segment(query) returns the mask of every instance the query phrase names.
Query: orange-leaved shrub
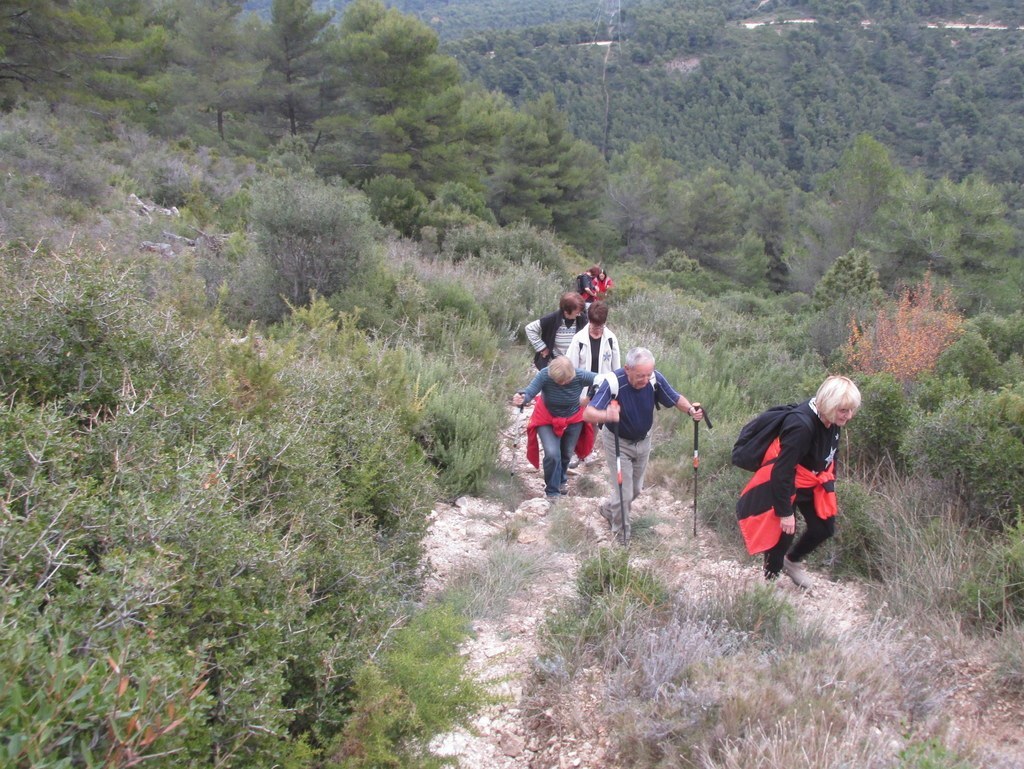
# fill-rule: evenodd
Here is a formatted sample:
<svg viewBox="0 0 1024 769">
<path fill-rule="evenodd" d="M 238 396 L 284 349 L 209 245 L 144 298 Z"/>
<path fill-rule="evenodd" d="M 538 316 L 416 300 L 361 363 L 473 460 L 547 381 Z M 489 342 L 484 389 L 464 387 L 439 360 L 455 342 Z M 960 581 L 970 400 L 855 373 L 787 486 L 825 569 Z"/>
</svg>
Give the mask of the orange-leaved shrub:
<svg viewBox="0 0 1024 769">
<path fill-rule="evenodd" d="M 851 323 L 851 331 L 845 351 L 846 360 L 858 371 L 870 374 L 887 372 L 904 384 L 912 382 L 920 375 L 933 369 L 939 357 L 962 333 L 964 318 L 955 306 L 949 288 L 937 294 L 927 273 L 918 285 L 904 289 L 894 305 L 880 308 L 877 312 L 873 328 L 865 329 L 855 323 Z"/>
</svg>

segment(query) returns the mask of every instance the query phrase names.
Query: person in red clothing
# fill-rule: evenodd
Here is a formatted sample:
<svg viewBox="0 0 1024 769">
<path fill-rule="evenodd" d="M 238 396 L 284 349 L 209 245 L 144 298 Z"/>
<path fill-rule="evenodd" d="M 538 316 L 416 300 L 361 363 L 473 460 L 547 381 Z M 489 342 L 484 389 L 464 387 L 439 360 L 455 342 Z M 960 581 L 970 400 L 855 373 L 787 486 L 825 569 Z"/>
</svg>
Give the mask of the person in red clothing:
<svg viewBox="0 0 1024 769">
<path fill-rule="evenodd" d="M 614 286 L 612 279 L 607 274 L 604 268 L 599 268 L 599 272 L 597 276 L 594 280 L 593 286 L 596 293 L 596 300 L 606 300 L 608 291 Z"/>
<path fill-rule="evenodd" d="M 842 376 L 830 376 L 822 383 L 814 397 L 802 403 L 785 417 L 779 434 L 766 451 L 762 464 L 743 490 L 737 505 L 737 517 L 748 551 L 752 554 L 764 552 L 764 575 L 770 581 L 783 572 L 798 586 L 808 589 L 814 584 L 803 563 L 803 559 L 834 534 L 837 509 L 835 493 L 835 461 L 841 430 L 857 412 L 861 404 L 861 394 L 852 380 Z M 796 509 L 807 524 L 803 534 L 796 540 Z"/>
<path fill-rule="evenodd" d="M 535 407 L 527 428 L 527 458 L 535 467 L 539 465 L 538 441 L 543 450 L 543 465 L 546 497 L 550 500 L 565 496 L 568 490 L 567 472 L 572 455 L 576 453 L 583 459 L 593 448 L 594 434 L 592 425 L 583 423 L 580 395 L 599 378 L 603 382 L 604 377 L 593 372 L 576 368 L 567 356 L 559 356 L 538 372 L 528 386 L 513 396 L 512 404 L 520 407 L 535 399 Z"/>
<path fill-rule="evenodd" d="M 595 282 L 602 269 L 597 265 L 593 265 L 577 277 L 577 287 L 580 295 L 587 307 L 597 298 L 597 292 Z"/>
</svg>

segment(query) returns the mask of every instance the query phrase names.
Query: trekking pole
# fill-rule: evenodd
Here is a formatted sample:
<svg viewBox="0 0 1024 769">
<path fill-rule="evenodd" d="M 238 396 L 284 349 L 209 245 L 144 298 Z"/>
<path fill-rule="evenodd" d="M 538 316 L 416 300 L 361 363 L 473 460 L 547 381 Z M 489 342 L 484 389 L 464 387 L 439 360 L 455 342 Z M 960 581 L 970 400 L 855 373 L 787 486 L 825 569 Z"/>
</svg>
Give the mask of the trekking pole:
<svg viewBox="0 0 1024 769">
<path fill-rule="evenodd" d="M 611 422 L 614 439 L 616 466 L 616 475 L 618 488 L 620 507 L 620 512 L 622 527 L 622 541 L 624 546 L 628 546 L 629 542 L 627 535 L 627 515 L 624 502 L 623 481 L 620 449 L 619 438 L 619 426 L 617 421 Z"/>
<path fill-rule="evenodd" d="M 694 479 L 693 527 L 693 535 L 695 539 L 697 535 L 697 510 L 698 488 L 699 452 L 699 421 L 694 420 L 694 448 L 693 457 Z M 694 404 L 704 412 L 704 420 L 707 424 L 708 429 L 714 429 L 709 415 L 706 410 L 698 404 Z"/>
</svg>

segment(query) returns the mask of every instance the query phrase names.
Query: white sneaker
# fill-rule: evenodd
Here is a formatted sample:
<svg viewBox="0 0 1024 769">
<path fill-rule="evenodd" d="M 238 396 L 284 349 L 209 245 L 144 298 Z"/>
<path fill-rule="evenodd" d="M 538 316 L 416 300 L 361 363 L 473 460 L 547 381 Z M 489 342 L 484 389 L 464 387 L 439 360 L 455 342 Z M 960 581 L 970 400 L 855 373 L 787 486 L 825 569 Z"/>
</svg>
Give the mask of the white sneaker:
<svg viewBox="0 0 1024 769">
<path fill-rule="evenodd" d="M 804 589 L 809 589 L 813 587 L 813 580 L 807 571 L 803 563 L 791 561 L 788 556 L 784 556 L 783 571 L 796 585 Z"/>
</svg>

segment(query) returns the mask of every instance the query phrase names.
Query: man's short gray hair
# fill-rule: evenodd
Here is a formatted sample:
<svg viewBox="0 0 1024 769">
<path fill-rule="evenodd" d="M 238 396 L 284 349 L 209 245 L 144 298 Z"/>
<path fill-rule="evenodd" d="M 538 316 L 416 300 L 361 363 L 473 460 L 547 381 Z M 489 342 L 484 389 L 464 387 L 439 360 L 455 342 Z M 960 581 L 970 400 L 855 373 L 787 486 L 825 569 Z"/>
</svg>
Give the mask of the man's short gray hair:
<svg viewBox="0 0 1024 769">
<path fill-rule="evenodd" d="M 634 347 L 627 352 L 625 360 L 625 366 L 632 368 L 636 365 L 649 362 L 653 364 L 655 360 L 653 353 L 649 349 L 641 347 Z"/>
</svg>

